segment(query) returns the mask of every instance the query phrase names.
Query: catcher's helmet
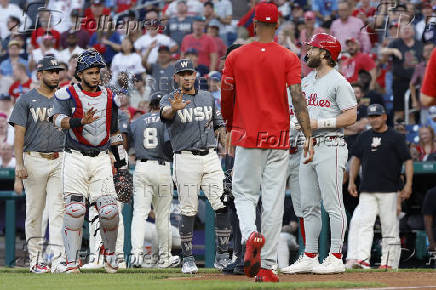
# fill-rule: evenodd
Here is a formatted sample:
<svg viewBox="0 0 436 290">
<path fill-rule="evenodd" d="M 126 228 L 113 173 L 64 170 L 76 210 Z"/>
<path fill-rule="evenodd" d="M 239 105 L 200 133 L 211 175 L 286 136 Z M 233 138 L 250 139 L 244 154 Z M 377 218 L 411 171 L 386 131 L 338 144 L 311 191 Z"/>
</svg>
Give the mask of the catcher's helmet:
<svg viewBox="0 0 436 290">
<path fill-rule="evenodd" d="M 306 43 L 308 45 L 319 48 L 327 50 L 330 53 L 332 60 L 337 61 L 339 55 L 341 51 L 341 45 L 339 41 L 334 37 L 328 34 L 324 33 L 318 33 L 312 37 L 310 41 Z"/>
<path fill-rule="evenodd" d="M 81 72 L 87 69 L 95 67 L 103 68 L 106 67 L 106 64 L 101 55 L 101 54 L 94 49 L 88 49 L 81 53 L 78 58 L 77 61 L 76 73 Z"/>
</svg>

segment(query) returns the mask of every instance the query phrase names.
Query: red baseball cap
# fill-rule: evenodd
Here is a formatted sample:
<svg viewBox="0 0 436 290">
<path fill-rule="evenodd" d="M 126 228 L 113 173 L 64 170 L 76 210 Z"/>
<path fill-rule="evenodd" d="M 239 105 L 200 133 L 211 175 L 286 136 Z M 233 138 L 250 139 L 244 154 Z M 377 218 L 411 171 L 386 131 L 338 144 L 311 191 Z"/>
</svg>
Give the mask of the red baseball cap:
<svg viewBox="0 0 436 290">
<path fill-rule="evenodd" d="M 261 22 L 270 23 L 277 23 L 278 21 L 278 15 L 279 17 L 278 9 L 276 5 L 272 3 L 260 2 L 255 8 L 255 15 L 254 19 Z"/>
</svg>

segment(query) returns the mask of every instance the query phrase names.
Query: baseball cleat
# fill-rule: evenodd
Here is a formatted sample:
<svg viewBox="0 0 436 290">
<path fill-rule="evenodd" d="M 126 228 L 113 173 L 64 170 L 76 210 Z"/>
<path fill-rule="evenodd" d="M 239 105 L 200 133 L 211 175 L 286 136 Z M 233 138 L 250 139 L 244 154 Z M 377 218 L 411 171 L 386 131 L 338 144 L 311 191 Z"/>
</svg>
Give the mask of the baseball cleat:
<svg viewBox="0 0 436 290">
<path fill-rule="evenodd" d="M 280 272 L 287 274 L 294 274 L 311 273 L 315 267 L 319 266 L 318 257 L 318 255 L 312 258 L 303 253 L 297 260 L 295 263 L 287 267 L 280 269 Z"/>
<path fill-rule="evenodd" d="M 251 277 L 256 276 L 260 269 L 261 265 L 261 257 L 260 259 L 261 249 L 265 243 L 265 237 L 260 233 L 256 232 L 252 232 L 246 243 L 245 253 L 244 258 L 244 271 L 246 276 Z"/>
<path fill-rule="evenodd" d="M 378 269 L 390 270 L 393 268 L 391 266 L 385 265 L 380 265 Z"/>
<path fill-rule="evenodd" d="M 364 261 L 361 260 L 357 262 L 352 265 L 352 269 L 371 269 L 370 264 Z"/>
<path fill-rule="evenodd" d="M 47 264 L 43 263 L 37 263 L 30 268 L 30 272 L 33 273 L 37 274 L 41 274 L 50 272 L 50 268 Z"/>
<path fill-rule="evenodd" d="M 66 272 L 67 269 L 66 264 L 66 263 L 61 262 L 59 263 L 54 263 L 51 268 L 51 273 L 62 273 Z"/>
<path fill-rule="evenodd" d="M 117 258 L 115 254 L 106 254 L 105 257 L 104 268 L 107 273 L 111 273 L 112 274 L 117 272 L 119 267 L 118 268 L 118 263 Z"/>
<path fill-rule="evenodd" d="M 262 268 L 258 271 L 258 273 L 255 277 L 255 282 L 279 282 L 279 277 L 271 270 L 270 270 Z"/>
<path fill-rule="evenodd" d="M 76 274 L 81 273 L 79 267 L 80 266 L 69 266 L 71 267 L 66 267 L 66 269 L 65 273 L 70 274 Z"/>
<path fill-rule="evenodd" d="M 198 272 L 198 269 L 195 263 L 194 257 L 192 256 L 187 257 L 183 258 L 182 265 L 182 273 L 187 274 L 194 274 Z"/>
<path fill-rule="evenodd" d="M 88 270 L 89 269 L 100 269 L 104 267 L 104 263 L 92 262 L 94 263 L 89 263 L 85 264 L 81 267 L 80 268 Z"/>
<path fill-rule="evenodd" d="M 328 257 L 324 259 L 323 263 L 318 265 L 319 266 L 314 267 L 312 272 L 316 274 L 336 274 L 345 272 L 345 266 L 343 263 L 342 259 L 338 259 L 338 258 L 331 254 L 330 253 Z"/>
<path fill-rule="evenodd" d="M 163 259 L 159 260 L 158 264 L 158 268 L 170 268 L 177 267 L 180 263 L 180 257 L 178 256 L 170 256 L 169 258 L 165 259 Z"/>
<path fill-rule="evenodd" d="M 222 270 L 227 267 L 228 263 L 229 265 L 231 261 L 229 258 L 229 254 L 227 253 L 216 253 L 215 258 L 214 267 L 219 270 Z"/>
</svg>

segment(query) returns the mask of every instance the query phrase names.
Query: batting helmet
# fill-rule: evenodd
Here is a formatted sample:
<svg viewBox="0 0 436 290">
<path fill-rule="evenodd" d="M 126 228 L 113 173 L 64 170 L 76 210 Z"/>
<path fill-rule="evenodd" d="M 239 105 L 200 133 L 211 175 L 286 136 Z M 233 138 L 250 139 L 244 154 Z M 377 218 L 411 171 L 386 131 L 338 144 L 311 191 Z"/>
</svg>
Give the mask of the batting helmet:
<svg viewBox="0 0 436 290">
<path fill-rule="evenodd" d="M 101 55 L 101 54 L 94 49 L 88 49 L 81 53 L 78 58 L 77 61 L 76 73 L 81 72 L 87 69 L 95 67 L 103 68 L 106 67 L 106 64 Z"/>
<path fill-rule="evenodd" d="M 310 41 L 306 43 L 308 45 L 319 48 L 327 50 L 330 53 L 332 60 L 337 61 L 339 55 L 341 51 L 341 45 L 339 41 L 334 37 L 328 34 L 324 33 L 318 33 L 312 37 Z"/>
</svg>

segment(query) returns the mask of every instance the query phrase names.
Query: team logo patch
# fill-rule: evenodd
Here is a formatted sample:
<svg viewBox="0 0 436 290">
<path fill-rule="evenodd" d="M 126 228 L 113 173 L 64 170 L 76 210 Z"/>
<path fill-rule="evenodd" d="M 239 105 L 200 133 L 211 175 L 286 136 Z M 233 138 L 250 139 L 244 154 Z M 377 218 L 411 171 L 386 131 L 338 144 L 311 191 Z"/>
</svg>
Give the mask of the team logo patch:
<svg viewBox="0 0 436 290">
<path fill-rule="evenodd" d="M 381 137 L 373 137 L 372 140 L 371 147 L 371 151 L 377 151 L 378 147 L 381 146 Z"/>
<path fill-rule="evenodd" d="M 183 61 L 182 63 L 181 61 L 181 67 L 185 68 L 186 66 L 187 68 L 188 62 L 187 61 Z"/>
</svg>

